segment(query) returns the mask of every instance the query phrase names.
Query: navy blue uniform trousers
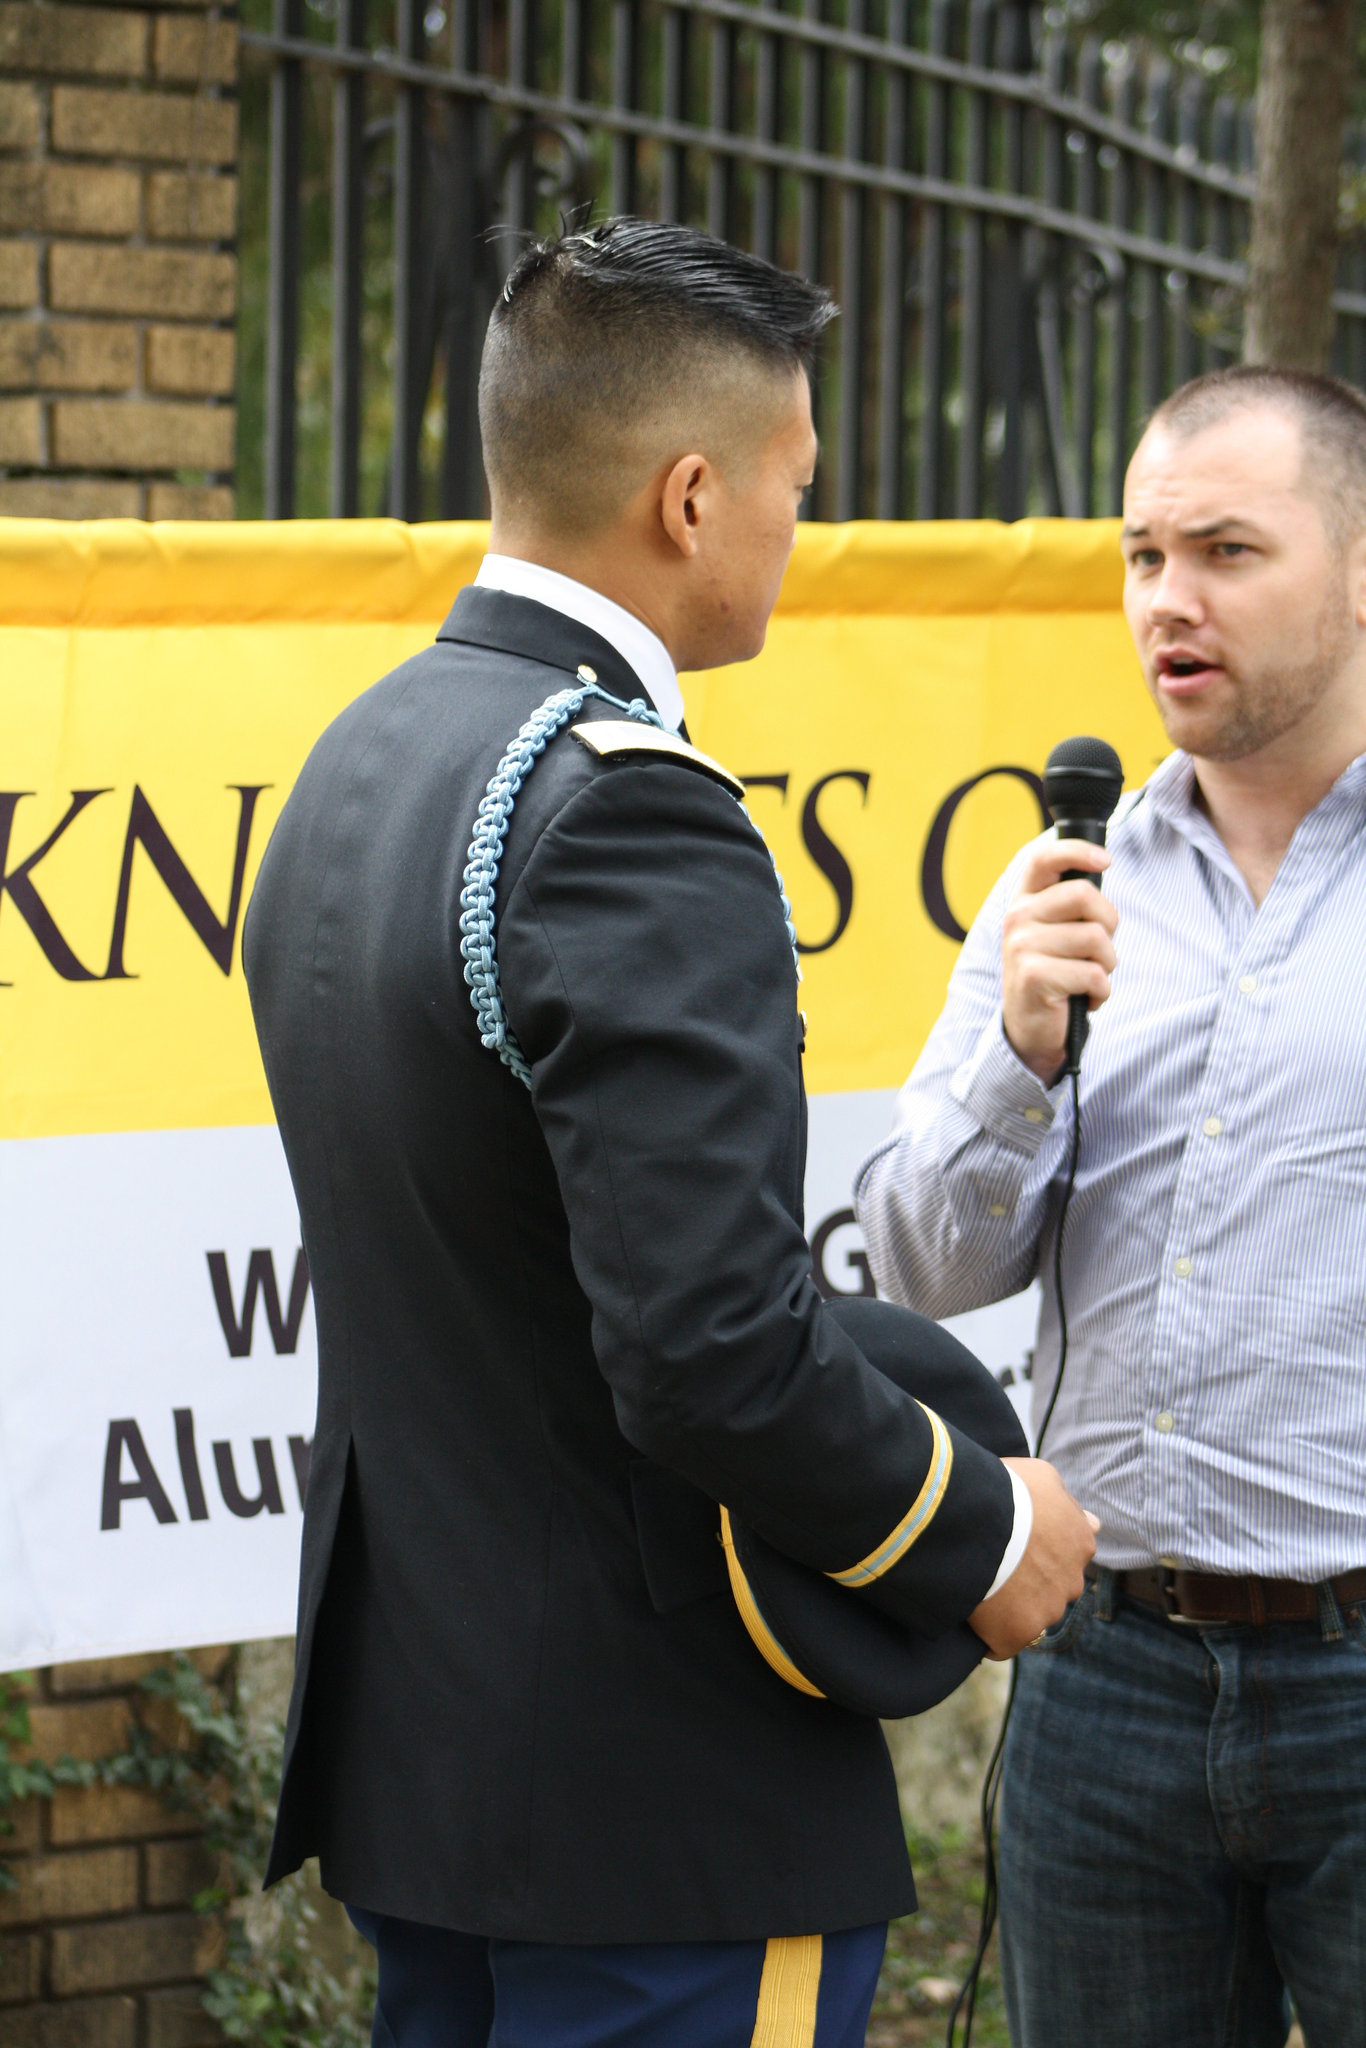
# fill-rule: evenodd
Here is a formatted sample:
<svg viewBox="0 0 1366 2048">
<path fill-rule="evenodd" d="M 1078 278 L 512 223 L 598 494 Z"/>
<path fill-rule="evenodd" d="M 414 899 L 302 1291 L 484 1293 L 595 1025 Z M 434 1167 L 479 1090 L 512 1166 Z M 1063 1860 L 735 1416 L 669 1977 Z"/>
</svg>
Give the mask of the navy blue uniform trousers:
<svg viewBox="0 0 1366 2048">
<path fill-rule="evenodd" d="M 761 1941 L 569 1947 L 471 1936 L 348 1907 L 352 1921 L 378 1954 L 379 1980 L 371 2048 L 862 2048 L 885 1943 L 885 1924 L 836 1933 Z"/>
</svg>

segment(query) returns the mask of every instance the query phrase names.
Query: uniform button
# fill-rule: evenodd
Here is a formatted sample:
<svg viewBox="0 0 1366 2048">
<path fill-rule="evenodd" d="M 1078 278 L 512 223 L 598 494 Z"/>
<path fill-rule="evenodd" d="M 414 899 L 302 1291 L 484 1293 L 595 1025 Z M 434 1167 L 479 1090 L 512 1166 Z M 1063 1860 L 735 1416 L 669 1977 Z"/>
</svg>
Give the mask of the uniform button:
<svg viewBox="0 0 1366 2048">
<path fill-rule="evenodd" d="M 1239 980 L 1237 985 L 1240 992 L 1249 995 L 1255 992 L 1258 986 L 1258 981 L 1256 976 L 1252 974 L 1244 974 Z"/>
<path fill-rule="evenodd" d="M 1044 1111 L 1037 1107 L 1030 1107 L 1024 1111 L 1025 1119 L 1033 1124 L 1038 1124 L 1044 1121 Z"/>
<path fill-rule="evenodd" d="M 1173 1430 L 1175 1418 L 1171 1412 L 1163 1410 L 1155 1418 L 1155 1426 L 1160 1433 L 1169 1433 Z"/>
<path fill-rule="evenodd" d="M 1209 1137 L 1216 1137 L 1222 1133 L 1224 1127 L 1221 1119 L 1216 1116 L 1210 1116 L 1204 1119 L 1202 1126 L 1203 1133 Z"/>
<path fill-rule="evenodd" d="M 577 669 L 577 679 L 584 683 L 593 684 L 597 682 L 598 678 L 596 670 L 586 663 L 580 663 Z"/>
<path fill-rule="evenodd" d="M 1181 1256 L 1175 1260 L 1173 1269 L 1176 1276 L 1180 1278 L 1189 1277 L 1193 1270 L 1193 1262 L 1188 1256 Z"/>
<path fill-rule="evenodd" d="M 991 1217 L 996 1218 L 1000 1218 L 1006 1216 L 1009 1212 L 1006 1204 L 999 1203 L 995 1203 L 989 1206 L 988 1212 Z"/>
</svg>

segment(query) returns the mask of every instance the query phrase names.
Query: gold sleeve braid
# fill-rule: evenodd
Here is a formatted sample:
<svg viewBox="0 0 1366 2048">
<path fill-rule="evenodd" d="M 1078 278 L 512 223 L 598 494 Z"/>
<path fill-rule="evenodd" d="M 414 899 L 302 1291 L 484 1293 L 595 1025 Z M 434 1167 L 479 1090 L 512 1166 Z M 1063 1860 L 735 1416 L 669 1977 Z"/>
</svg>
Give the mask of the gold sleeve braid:
<svg viewBox="0 0 1366 2048">
<path fill-rule="evenodd" d="M 864 1558 L 848 1568 L 826 1574 L 842 1586 L 854 1588 L 873 1582 L 893 1567 L 926 1531 L 941 1505 L 951 1475 L 953 1460 L 952 1443 L 945 1425 L 935 1412 L 918 1402 L 931 1424 L 932 1446 L 929 1472 L 919 1492 L 907 1512 L 884 1540 Z"/>
</svg>

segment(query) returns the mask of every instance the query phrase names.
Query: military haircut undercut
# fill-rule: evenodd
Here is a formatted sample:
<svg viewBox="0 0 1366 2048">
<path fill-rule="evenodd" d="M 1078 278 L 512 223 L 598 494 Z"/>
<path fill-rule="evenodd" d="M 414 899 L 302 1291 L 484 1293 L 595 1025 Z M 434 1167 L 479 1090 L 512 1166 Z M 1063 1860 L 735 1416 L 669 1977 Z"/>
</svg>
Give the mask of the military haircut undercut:
<svg viewBox="0 0 1366 2048">
<path fill-rule="evenodd" d="M 556 532 L 584 534 L 608 524 L 664 461 L 695 449 L 723 465 L 740 460 L 775 427 L 792 378 L 811 372 L 819 337 L 837 311 L 826 290 L 697 230 L 620 216 L 529 246 L 511 271 L 491 317 L 481 365 L 479 411 L 485 465 L 497 510 Z"/>
<path fill-rule="evenodd" d="M 1294 368 L 1241 364 L 1204 374 L 1186 383 L 1156 408 L 1148 423 L 1184 439 L 1217 424 L 1239 410 L 1262 405 L 1274 406 L 1298 419 L 1302 437 L 1302 477 L 1306 490 L 1319 502 L 1329 538 L 1343 548 L 1366 532 L 1366 399 L 1353 385 L 1329 376 Z"/>
</svg>

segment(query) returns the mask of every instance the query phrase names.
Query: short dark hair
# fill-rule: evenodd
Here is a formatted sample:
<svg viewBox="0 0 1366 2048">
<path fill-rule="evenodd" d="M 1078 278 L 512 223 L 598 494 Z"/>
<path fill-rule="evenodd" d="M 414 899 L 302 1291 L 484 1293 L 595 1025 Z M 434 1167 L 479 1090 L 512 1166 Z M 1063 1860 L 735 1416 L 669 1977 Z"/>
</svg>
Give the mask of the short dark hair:
<svg viewBox="0 0 1366 2048">
<path fill-rule="evenodd" d="M 820 335 L 837 310 L 825 289 L 693 228 L 618 216 L 529 246 L 512 269 L 491 317 L 481 368 L 479 407 L 485 462 L 494 494 L 532 506 L 542 519 L 583 530 L 602 523 L 629 496 L 651 443 L 668 441 L 670 428 L 686 434 L 718 410 L 726 413 L 728 389 L 746 392 L 746 404 L 712 425 L 724 437 L 753 415 L 755 375 L 770 380 L 810 373 Z"/>
<path fill-rule="evenodd" d="M 1300 420 L 1303 447 L 1303 470 L 1307 488 L 1319 499 L 1329 535 L 1341 546 L 1366 531 L 1366 399 L 1355 387 L 1339 379 L 1302 369 L 1265 365 L 1239 364 L 1204 374 L 1183 385 L 1154 410 L 1148 425 L 1167 429 L 1183 439 L 1216 424 L 1241 408 L 1262 404 L 1275 405 Z"/>
</svg>

